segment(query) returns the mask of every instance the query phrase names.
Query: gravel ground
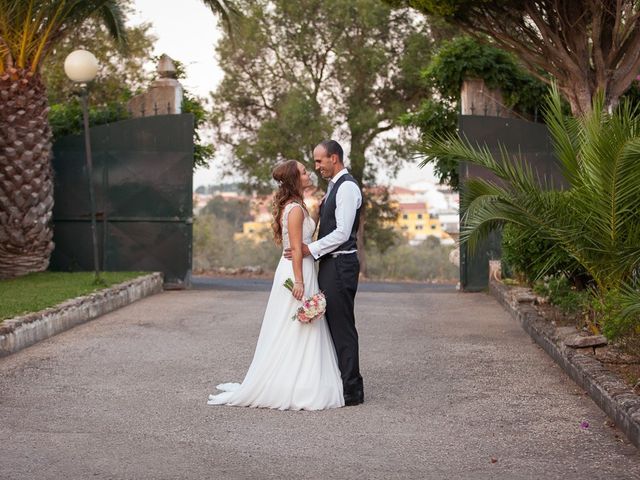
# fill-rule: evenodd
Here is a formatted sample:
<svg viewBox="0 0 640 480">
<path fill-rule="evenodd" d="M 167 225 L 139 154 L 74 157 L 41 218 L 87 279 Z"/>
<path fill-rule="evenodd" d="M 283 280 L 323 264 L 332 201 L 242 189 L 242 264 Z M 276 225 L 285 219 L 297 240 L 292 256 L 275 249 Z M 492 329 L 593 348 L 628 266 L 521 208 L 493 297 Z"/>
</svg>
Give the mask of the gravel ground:
<svg viewBox="0 0 640 480">
<path fill-rule="evenodd" d="M 492 298 L 484 294 L 461 294 L 450 288 L 363 289 L 356 300 L 366 401 L 363 405 L 321 412 L 290 412 L 205 405 L 217 382 L 241 381 L 251 359 L 268 293 L 260 286 L 256 290 L 204 282 L 194 290 L 165 292 L 94 320 L 0 360 L 0 430 L 3 440 L 0 479 L 235 479 L 294 478 L 317 479 L 623 479 L 640 478 L 640 456 L 592 401 L 541 351 Z M 589 428 L 581 429 L 580 421 L 589 421 Z"/>
</svg>

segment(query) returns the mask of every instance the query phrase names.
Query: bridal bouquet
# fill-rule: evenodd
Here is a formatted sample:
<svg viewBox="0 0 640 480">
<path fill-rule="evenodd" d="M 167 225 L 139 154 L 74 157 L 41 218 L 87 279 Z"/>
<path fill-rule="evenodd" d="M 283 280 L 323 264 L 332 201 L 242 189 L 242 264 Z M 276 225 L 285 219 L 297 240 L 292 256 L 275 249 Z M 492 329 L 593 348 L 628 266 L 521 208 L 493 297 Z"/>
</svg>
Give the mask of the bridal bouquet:
<svg viewBox="0 0 640 480">
<path fill-rule="evenodd" d="M 326 307 L 326 300 L 325 295 L 321 292 L 319 292 L 309 298 L 302 298 L 302 306 L 299 307 L 291 320 L 297 320 L 303 323 L 308 323 L 321 317 L 325 313 Z M 283 285 L 292 292 L 294 285 L 294 281 L 290 278 L 287 278 Z"/>
</svg>

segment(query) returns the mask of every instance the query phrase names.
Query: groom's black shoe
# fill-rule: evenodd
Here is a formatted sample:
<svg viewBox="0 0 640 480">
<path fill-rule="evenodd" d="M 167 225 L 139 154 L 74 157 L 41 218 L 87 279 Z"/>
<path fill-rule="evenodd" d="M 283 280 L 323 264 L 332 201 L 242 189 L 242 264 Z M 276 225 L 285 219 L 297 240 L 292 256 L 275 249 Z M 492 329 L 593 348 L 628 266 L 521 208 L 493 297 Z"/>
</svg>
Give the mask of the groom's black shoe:
<svg viewBox="0 0 640 480">
<path fill-rule="evenodd" d="M 361 404 L 364 402 L 364 396 L 363 392 L 360 392 L 355 394 L 349 395 L 345 395 L 344 398 L 345 402 L 345 406 L 353 406 Z"/>
</svg>

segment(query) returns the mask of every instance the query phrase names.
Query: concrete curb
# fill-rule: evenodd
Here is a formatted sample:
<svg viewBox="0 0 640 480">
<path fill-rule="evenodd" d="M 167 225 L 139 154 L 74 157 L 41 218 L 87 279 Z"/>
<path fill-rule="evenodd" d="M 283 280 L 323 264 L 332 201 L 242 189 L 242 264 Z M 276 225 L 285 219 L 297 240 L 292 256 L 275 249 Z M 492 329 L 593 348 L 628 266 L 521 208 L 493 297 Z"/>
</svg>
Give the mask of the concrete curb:
<svg viewBox="0 0 640 480">
<path fill-rule="evenodd" d="M 520 324 L 525 331 L 554 359 L 577 384 L 587 392 L 594 401 L 615 423 L 635 446 L 640 448 L 640 395 L 635 394 L 618 376 L 604 368 L 600 362 L 591 356 L 583 354 L 577 350 L 564 345 L 561 331 L 540 316 L 532 304 L 531 295 L 517 295 L 506 285 L 493 281 L 489 284 L 491 293 Z"/>
<path fill-rule="evenodd" d="M 14 353 L 33 344 L 70 328 L 127 305 L 145 297 L 162 291 L 163 278 L 161 273 L 152 273 L 85 296 L 75 298 L 51 308 L 6 320 L 0 326 L 0 357 Z"/>
</svg>

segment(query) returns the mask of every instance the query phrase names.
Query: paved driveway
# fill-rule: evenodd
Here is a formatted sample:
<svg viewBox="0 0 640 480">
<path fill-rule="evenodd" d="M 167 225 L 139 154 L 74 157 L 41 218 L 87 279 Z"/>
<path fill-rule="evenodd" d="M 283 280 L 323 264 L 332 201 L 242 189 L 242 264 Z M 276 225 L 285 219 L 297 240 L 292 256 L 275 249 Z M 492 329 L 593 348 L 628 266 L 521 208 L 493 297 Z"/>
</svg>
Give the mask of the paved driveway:
<svg viewBox="0 0 640 480">
<path fill-rule="evenodd" d="M 322 412 L 289 412 L 206 405 L 207 397 L 217 382 L 241 381 L 251 359 L 268 293 L 261 284 L 250 292 L 244 283 L 201 281 L 194 290 L 166 292 L 141 301 L 0 360 L 0 433 L 2 437 L 0 479 L 261 479 L 265 478 L 356 479 L 613 479 L 640 478 L 640 454 L 606 422 L 606 416 L 529 338 L 492 298 L 484 294 L 461 294 L 447 287 L 363 288 L 356 300 L 366 401 L 360 406 Z M 582 419 L 590 423 L 588 430 L 580 429 Z"/>
</svg>

